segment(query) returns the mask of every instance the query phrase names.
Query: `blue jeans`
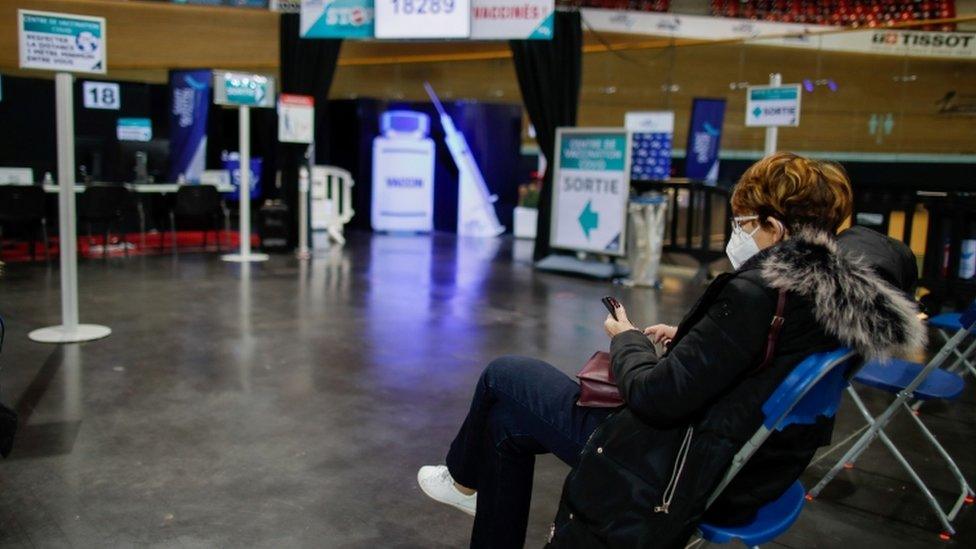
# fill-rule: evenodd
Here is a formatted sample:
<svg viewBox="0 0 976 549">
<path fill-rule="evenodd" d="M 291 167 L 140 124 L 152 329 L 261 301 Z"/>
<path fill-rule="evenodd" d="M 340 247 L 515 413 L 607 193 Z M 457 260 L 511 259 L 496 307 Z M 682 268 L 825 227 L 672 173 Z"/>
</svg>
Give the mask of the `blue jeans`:
<svg viewBox="0 0 976 549">
<path fill-rule="evenodd" d="M 476 514 L 470 547 L 499 549 L 523 547 L 531 497 L 535 454 L 552 453 L 570 466 L 575 466 L 588 437 L 607 416 L 611 410 L 576 406 L 580 388 L 576 382 L 546 362 L 526 357 L 500 357 L 487 366 L 477 384 L 469 412 L 450 448 L 446 462 L 452 476 L 457 483 L 478 490 Z"/>
</svg>

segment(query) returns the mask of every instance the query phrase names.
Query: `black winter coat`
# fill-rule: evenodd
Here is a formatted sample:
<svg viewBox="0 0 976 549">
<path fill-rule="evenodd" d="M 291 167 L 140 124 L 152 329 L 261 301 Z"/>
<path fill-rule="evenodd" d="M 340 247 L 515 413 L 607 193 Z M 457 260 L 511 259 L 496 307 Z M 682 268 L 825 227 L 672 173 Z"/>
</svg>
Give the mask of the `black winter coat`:
<svg viewBox="0 0 976 549">
<path fill-rule="evenodd" d="M 796 364 L 810 354 L 848 345 L 866 357 L 917 348 L 924 343 L 924 333 L 913 304 L 857 260 L 838 253 L 834 238 L 823 233 L 804 232 L 755 256 L 737 272 L 717 277 L 682 322 L 668 354 L 658 357 L 648 339 L 636 330 L 617 335 L 611 343 L 613 370 L 626 406 L 607 419 L 589 438 L 579 462 L 566 479 L 557 515 L 550 534 L 551 548 L 586 547 L 655 548 L 682 547 L 702 517 L 706 501 L 730 465 L 732 457 L 762 424 L 761 406 Z M 733 522 L 749 520 L 761 505 L 778 497 L 805 469 L 817 447 L 829 443 L 833 419 L 823 418 L 816 425 L 792 426 L 771 435 L 710 509 L 709 517 Z M 758 373 L 779 290 L 788 290 L 785 321 L 772 364 Z"/>
</svg>

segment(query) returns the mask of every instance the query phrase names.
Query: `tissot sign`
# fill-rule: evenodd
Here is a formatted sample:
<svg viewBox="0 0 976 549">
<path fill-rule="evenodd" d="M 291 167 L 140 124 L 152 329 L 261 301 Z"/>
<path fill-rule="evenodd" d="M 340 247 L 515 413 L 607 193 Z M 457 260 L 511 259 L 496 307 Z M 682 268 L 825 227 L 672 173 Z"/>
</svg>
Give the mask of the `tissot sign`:
<svg viewBox="0 0 976 549">
<path fill-rule="evenodd" d="M 936 32 L 876 32 L 871 38 L 871 43 L 889 46 L 900 46 L 908 48 L 957 49 L 966 49 L 973 45 L 976 34 L 971 34 Z"/>
</svg>

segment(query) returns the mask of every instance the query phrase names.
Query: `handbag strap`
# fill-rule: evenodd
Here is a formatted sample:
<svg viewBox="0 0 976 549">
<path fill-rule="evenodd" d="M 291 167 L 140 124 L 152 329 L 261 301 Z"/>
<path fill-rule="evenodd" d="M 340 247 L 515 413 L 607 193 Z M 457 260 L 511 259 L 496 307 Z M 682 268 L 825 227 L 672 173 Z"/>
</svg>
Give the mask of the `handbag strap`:
<svg viewBox="0 0 976 549">
<path fill-rule="evenodd" d="M 776 310 L 774 315 L 771 321 L 766 344 L 764 358 L 762 362 L 750 373 L 754 374 L 762 371 L 769 367 L 773 361 L 778 341 L 785 319 L 784 314 L 787 298 L 787 290 L 780 289 L 778 295 Z"/>
</svg>

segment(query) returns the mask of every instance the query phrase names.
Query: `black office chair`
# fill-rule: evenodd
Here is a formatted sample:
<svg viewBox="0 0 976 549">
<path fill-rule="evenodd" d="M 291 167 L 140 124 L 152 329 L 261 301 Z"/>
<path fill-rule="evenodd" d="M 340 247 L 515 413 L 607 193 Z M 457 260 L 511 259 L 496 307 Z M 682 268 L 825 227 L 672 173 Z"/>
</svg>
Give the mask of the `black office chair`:
<svg viewBox="0 0 976 549">
<path fill-rule="evenodd" d="M 93 244 L 92 231 L 93 224 L 100 223 L 103 227 L 103 257 L 107 257 L 110 233 L 113 225 L 115 225 L 116 231 L 123 246 L 126 258 L 128 254 L 128 247 L 124 225 L 125 213 L 134 209 L 129 190 L 119 185 L 94 184 L 87 187 L 80 197 L 79 219 L 87 224 L 89 244 Z"/>
<path fill-rule="evenodd" d="M 28 185 L 24 186 L 10 185 L 1 185 L 0 190 L 0 254 L 2 254 L 2 248 L 3 230 L 12 226 L 27 226 L 30 230 L 30 251 L 31 261 L 36 260 L 36 239 L 39 228 L 42 234 L 45 256 L 45 260 L 49 259 L 49 252 L 47 228 L 47 222 L 45 214 L 45 193 L 42 186 Z"/>
<path fill-rule="evenodd" d="M 171 238 L 174 250 L 178 249 L 177 236 L 177 221 L 186 221 L 203 226 L 204 239 L 203 248 L 207 248 L 208 228 L 215 231 L 218 253 L 221 249 L 220 237 L 221 225 L 221 218 L 227 215 L 225 211 L 217 188 L 213 185 L 201 184 L 181 185 L 176 194 L 174 207 L 170 212 Z M 162 238 L 159 244 L 162 248 Z"/>
</svg>

